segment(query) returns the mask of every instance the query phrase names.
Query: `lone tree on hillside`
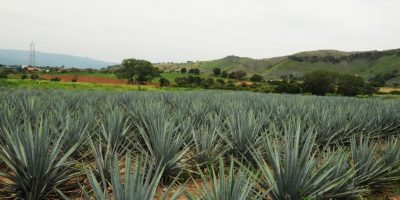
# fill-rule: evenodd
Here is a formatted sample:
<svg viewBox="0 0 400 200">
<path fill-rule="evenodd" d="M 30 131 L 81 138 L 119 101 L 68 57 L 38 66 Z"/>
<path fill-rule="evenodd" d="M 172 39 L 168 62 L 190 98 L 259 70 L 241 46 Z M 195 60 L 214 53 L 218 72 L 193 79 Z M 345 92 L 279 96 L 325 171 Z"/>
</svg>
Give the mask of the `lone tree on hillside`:
<svg viewBox="0 0 400 200">
<path fill-rule="evenodd" d="M 219 68 L 215 68 L 214 67 L 213 72 L 215 76 L 219 76 L 221 73 L 221 69 Z"/>
<path fill-rule="evenodd" d="M 155 77 L 159 76 L 159 70 L 155 67 L 150 62 L 145 60 L 131 59 L 124 59 L 122 63 L 122 67 L 121 69 L 117 71 L 117 77 L 120 79 L 128 79 L 128 83 L 130 84 L 139 83 L 141 84 L 154 78 Z"/>
</svg>

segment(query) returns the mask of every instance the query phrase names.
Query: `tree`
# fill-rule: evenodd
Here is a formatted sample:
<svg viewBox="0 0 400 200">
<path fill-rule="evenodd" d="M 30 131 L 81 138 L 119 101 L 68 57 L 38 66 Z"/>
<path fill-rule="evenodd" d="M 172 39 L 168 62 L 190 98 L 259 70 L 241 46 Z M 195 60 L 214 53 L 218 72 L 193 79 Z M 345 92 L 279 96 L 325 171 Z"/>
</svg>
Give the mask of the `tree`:
<svg viewBox="0 0 400 200">
<path fill-rule="evenodd" d="M 236 71 L 232 72 L 229 74 L 229 78 L 234 79 L 242 80 L 243 79 L 246 77 L 247 73 L 241 70 Z"/>
<path fill-rule="evenodd" d="M 186 73 L 187 71 L 187 69 L 185 68 L 181 68 L 180 71 L 182 73 Z"/>
<path fill-rule="evenodd" d="M 203 79 L 202 82 L 202 86 L 206 89 L 210 88 L 214 83 L 215 82 L 213 78 L 206 78 L 208 79 Z"/>
<path fill-rule="evenodd" d="M 293 94 L 297 94 L 301 92 L 301 88 L 299 84 L 297 82 L 293 81 L 289 82 L 285 81 L 282 81 L 274 90 L 274 92 L 279 93 Z"/>
<path fill-rule="evenodd" d="M 213 71 L 214 75 L 217 76 L 221 75 L 221 69 L 219 68 L 214 68 Z"/>
<path fill-rule="evenodd" d="M 372 84 L 365 84 L 365 85 L 363 89 L 362 94 L 365 95 L 372 96 L 374 93 L 379 92 L 377 91 L 379 90 L 374 87 L 370 85 Z"/>
<path fill-rule="evenodd" d="M 165 79 L 167 78 L 161 77 L 159 81 L 161 87 L 169 86 L 170 84 L 169 80 Z"/>
<path fill-rule="evenodd" d="M 223 72 L 222 70 L 221 77 L 223 78 L 227 78 L 228 76 L 228 72 L 224 70 Z"/>
<path fill-rule="evenodd" d="M 305 74 L 303 78 L 304 79 L 303 83 L 304 87 L 304 90 L 313 94 L 322 96 L 329 92 L 333 92 L 334 91 L 335 81 L 335 73 L 328 71 L 322 70 L 318 70 Z"/>
<path fill-rule="evenodd" d="M 148 61 L 135 59 L 124 59 L 122 63 L 122 67 L 121 69 L 117 71 L 117 77 L 120 79 L 128 79 L 128 83 L 130 84 L 137 83 L 143 83 L 152 79 L 155 77 L 159 76 L 159 70 L 152 65 L 153 64 Z"/>
<path fill-rule="evenodd" d="M 191 68 L 190 70 L 189 68 L 189 73 L 192 74 L 199 75 L 200 74 L 200 70 L 197 68 Z"/>
<path fill-rule="evenodd" d="M 32 80 L 38 80 L 39 79 L 39 75 L 37 74 L 32 74 L 31 77 Z"/>
<path fill-rule="evenodd" d="M 338 81 L 337 89 L 337 93 L 346 96 L 355 96 L 358 94 L 362 94 L 365 86 L 365 82 L 364 81 L 361 77 L 348 74 L 344 74 L 339 76 Z"/>
<path fill-rule="evenodd" d="M 0 78 L 5 78 L 6 79 L 8 77 L 8 73 L 5 72 L 5 70 L 1 70 L 0 68 Z"/>
<path fill-rule="evenodd" d="M 251 76 L 250 80 L 253 82 L 260 82 L 264 79 L 263 78 L 261 75 L 255 74 Z"/>
</svg>

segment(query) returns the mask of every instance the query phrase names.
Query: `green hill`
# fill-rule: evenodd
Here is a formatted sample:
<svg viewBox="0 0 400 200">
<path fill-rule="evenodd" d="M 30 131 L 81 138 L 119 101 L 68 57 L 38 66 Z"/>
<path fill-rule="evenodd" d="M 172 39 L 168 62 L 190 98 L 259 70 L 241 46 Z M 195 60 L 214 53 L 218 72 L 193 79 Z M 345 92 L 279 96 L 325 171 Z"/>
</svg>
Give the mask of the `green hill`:
<svg viewBox="0 0 400 200">
<path fill-rule="evenodd" d="M 212 69 L 216 68 L 220 68 L 229 72 L 240 70 L 246 71 L 250 75 L 256 73 L 260 74 L 267 78 L 277 78 L 290 75 L 301 76 L 305 73 L 319 69 L 329 70 L 359 75 L 367 79 L 381 73 L 396 73 L 399 78 L 400 74 L 396 71 L 400 71 L 400 49 L 393 49 L 395 50 L 377 51 L 351 52 L 345 52 L 333 50 L 325 50 L 302 52 L 288 56 L 264 59 L 254 59 L 245 57 L 231 56 L 216 60 L 182 63 L 172 63 L 156 64 L 157 67 L 166 70 L 178 70 L 184 67 L 189 68 L 198 68 L 205 73 L 212 73 Z"/>
</svg>

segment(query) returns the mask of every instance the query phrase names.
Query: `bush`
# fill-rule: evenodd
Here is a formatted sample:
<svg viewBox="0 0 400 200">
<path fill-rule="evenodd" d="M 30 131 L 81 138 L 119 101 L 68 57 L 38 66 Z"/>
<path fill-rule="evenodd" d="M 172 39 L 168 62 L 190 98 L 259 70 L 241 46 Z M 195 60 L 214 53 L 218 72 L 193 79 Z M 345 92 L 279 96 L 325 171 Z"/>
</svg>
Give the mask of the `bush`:
<svg viewBox="0 0 400 200">
<path fill-rule="evenodd" d="M 313 94 L 316 95 L 324 96 L 326 93 L 330 92 L 334 92 L 335 82 L 336 73 L 324 70 L 318 70 L 306 74 L 305 73 L 303 85 L 304 83 L 304 90 Z"/>
<path fill-rule="evenodd" d="M 222 70 L 221 77 L 223 78 L 227 78 L 228 76 L 228 72 L 224 70 L 223 72 Z"/>
<path fill-rule="evenodd" d="M 301 88 L 299 84 L 296 82 L 292 82 L 282 81 L 274 90 L 274 92 L 279 93 L 293 94 L 297 94 L 301 92 Z"/>
<path fill-rule="evenodd" d="M 364 93 L 363 92 L 365 85 L 364 80 L 360 77 L 355 76 L 347 74 L 344 74 L 339 77 L 337 89 L 337 93 L 341 95 L 348 96 L 355 96 L 358 94 Z"/>
<path fill-rule="evenodd" d="M 58 77 L 54 77 L 49 80 L 53 81 L 57 82 L 62 80 Z"/>
<path fill-rule="evenodd" d="M 242 80 L 243 79 L 246 77 L 247 73 L 241 70 L 233 72 L 231 72 L 228 76 L 229 78 L 234 79 Z"/>
<path fill-rule="evenodd" d="M 3 72 L 0 72 L 0 78 L 2 78 L 6 79 L 8 76 L 8 74 Z"/>
<path fill-rule="evenodd" d="M 252 75 L 253 76 L 249 79 L 253 82 L 259 82 L 263 81 L 263 77 L 261 75 L 256 74 Z"/>
<path fill-rule="evenodd" d="M 213 73 L 216 77 L 217 76 L 221 75 L 221 69 L 219 68 L 215 68 L 213 69 Z"/>
<path fill-rule="evenodd" d="M 226 82 L 222 79 L 218 79 L 215 81 L 221 85 L 224 85 L 225 83 Z"/>
<path fill-rule="evenodd" d="M 23 80 L 24 80 L 28 78 L 28 75 L 24 74 L 21 76 L 22 81 Z"/>
<path fill-rule="evenodd" d="M 39 75 L 37 74 L 32 74 L 31 77 L 32 80 L 38 80 L 39 79 Z"/>
<path fill-rule="evenodd" d="M 200 69 L 196 68 L 191 68 L 193 69 L 189 69 L 189 73 L 192 74 L 199 75 L 200 73 Z"/>
<path fill-rule="evenodd" d="M 78 82 L 78 80 L 79 76 L 77 75 L 75 75 L 71 81 L 72 82 Z"/>
<path fill-rule="evenodd" d="M 170 84 L 170 82 L 165 78 L 161 77 L 159 81 L 161 87 L 169 86 Z"/>
</svg>

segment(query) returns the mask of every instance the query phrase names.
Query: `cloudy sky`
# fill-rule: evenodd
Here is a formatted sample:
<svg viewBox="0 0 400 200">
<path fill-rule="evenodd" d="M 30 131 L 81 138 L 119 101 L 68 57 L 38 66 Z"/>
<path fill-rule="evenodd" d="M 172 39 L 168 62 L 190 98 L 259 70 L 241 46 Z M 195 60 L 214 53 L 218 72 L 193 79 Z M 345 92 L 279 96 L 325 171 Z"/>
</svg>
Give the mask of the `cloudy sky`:
<svg viewBox="0 0 400 200">
<path fill-rule="evenodd" d="M 400 48 L 400 11 L 400 1 L 396 0 L 28 0 L 27 0 L 5 0 L 0 3 L 0 49 L 28 49 L 31 40 L 35 41 L 37 51 L 69 54 L 116 62 L 129 57 L 145 59 L 155 62 L 170 61 L 206 60 L 219 58 L 229 55 L 234 55 L 261 58 L 280 56 L 308 50 L 327 49 L 334 49 L 350 51 Z"/>
</svg>

